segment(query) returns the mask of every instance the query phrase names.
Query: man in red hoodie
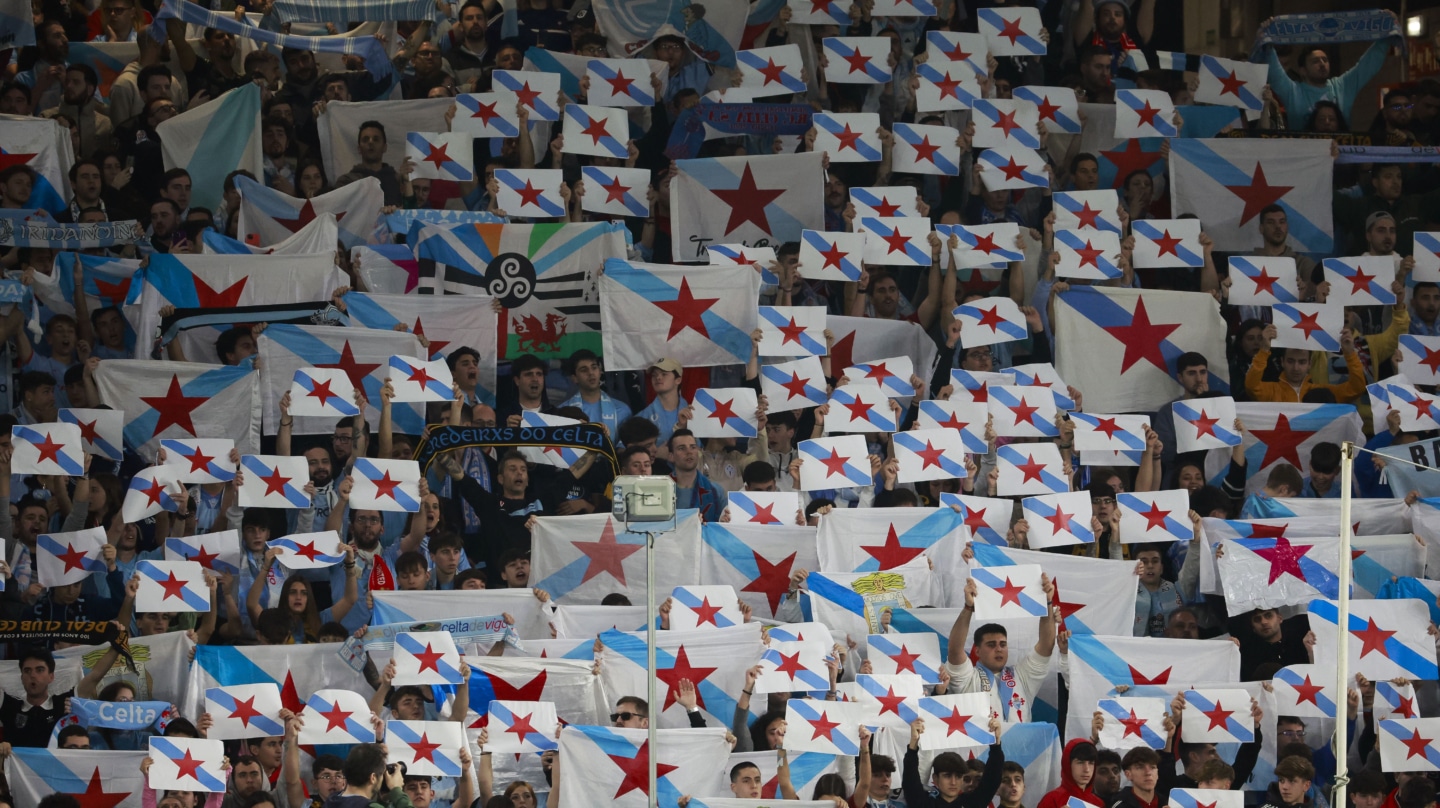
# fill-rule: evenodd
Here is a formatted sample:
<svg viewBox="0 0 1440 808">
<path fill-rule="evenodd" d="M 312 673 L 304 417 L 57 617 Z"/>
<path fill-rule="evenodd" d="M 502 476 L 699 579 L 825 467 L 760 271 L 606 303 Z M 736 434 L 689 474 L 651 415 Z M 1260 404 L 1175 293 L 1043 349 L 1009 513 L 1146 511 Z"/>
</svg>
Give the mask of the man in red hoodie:
<svg viewBox="0 0 1440 808">
<path fill-rule="evenodd" d="M 1077 798 L 1094 806 L 1103 806 L 1103 801 L 1091 790 L 1097 756 L 1096 746 L 1089 740 L 1077 737 L 1066 744 L 1062 757 L 1061 773 L 1062 783 L 1059 787 L 1047 793 L 1038 804 L 1036 808 L 1066 808 L 1071 798 Z"/>
</svg>

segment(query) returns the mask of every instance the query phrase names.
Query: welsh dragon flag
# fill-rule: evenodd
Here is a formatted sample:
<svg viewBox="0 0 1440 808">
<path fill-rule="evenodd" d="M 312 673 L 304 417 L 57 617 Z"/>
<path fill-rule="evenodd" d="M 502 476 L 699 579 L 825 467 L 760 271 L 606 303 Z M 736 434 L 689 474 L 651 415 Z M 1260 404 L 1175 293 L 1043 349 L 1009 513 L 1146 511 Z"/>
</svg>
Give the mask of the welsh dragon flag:
<svg viewBox="0 0 1440 808">
<path fill-rule="evenodd" d="M 490 295 L 505 307 L 499 315 L 499 355 L 506 358 L 528 353 L 544 358 L 566 357 L 582 347 L 601 353 L 600 310 L 595 284 L 606 259 L 626 257 L 624 226 L 613 223 L 557 224 L 428 224 L 415 222 L 406 240 L 414 249 L 419 268 L 420 294 Z"/>
</svg>

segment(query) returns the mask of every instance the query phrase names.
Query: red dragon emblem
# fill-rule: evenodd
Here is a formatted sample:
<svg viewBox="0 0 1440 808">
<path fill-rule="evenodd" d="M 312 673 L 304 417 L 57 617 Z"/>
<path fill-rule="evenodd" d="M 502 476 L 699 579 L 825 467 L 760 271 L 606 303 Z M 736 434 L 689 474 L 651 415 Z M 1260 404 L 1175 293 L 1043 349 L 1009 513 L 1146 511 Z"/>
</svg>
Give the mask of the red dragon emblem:
<svg viewBox="0 0 1440 808">
<path fill-rule="evenodd" d="M 546 316 L 543 323 L 534 315 L 523 315 L 515 324 L 514 328 L 518 341 L 519 350 L 534 353 L 559 351 L 561 341 L 566 334 L 567 321 L 565 317 L 552 313 Z"/>
</svg>

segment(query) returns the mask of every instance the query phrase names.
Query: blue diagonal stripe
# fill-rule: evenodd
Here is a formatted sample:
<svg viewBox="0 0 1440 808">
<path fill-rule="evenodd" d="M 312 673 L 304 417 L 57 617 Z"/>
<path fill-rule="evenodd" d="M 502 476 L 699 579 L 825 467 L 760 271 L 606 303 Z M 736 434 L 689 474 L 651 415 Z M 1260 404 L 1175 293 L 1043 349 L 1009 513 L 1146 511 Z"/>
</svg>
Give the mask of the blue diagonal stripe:
<svg viewBox="0 0 1440 808">
<path fill-rule="evenodd" d="M 944 149 L 952 147 L 950 143 L 942 142 L 929 143 L 930 146 L 937 146 L 941 148 L 925 158 L 945 174 L 953 176 L 959 173 L 959 167 L 943 153 Z M 924 143 L 926 136 L 918 133 L 907 124 L 895 124 L 894 133 L 892 133 L 913 147 Z M 917 158 L 917 165 L 922 161 Z"/>
<path fill-rule="evenodd" d="M 564 208 L 546 196 L 542 191 L 536 203 L 528 203 L 541 209 L 546 217 L 562 217 L 565 213 Z M 525 185 L 514 172 L 501 169 L 494 172 L 495 178 L 506 186 L 513 190 L 523 189 Z M 522 203 L 522 207 L 527 203 Z"/>
<path fill-rule="evenodd" d="M 275 737 L 284 734 L 284 728 L 282 724 L 269 717 L 261 715 L 248 718 L 246 725 L 254 729 L 255 737 Z M 219 705 L 224 709 L 233 712 L 237 709 L 237 702 L 234 696 L 222 688 L 210 688 L 205 691 L 205 697 Z"/>
<path fill-rule="evenodd" d="M 1207 55 L 1201 55 L 1201 67 L 1216 78 L 1229 78 L 1229 73 L 1214 56 Z M 1263 106 L 1262 100 L 1246 86 L 1242 86 L 1238 94 L 1239 100 L 1249 109 L 1255 111 L 1261 110 Z"/>
<path fill-rule="evenodd" d="M 1075 196 L 1069 193 L 1062 192 L 1054 194 L 1055 204 L 1072 213 L 1078 213 L 1085 210 L 1085 204 Z M 1096 219 L 1098 227 L 1096 229 L 1112 232 L 1123 235 L 1122 231 L 1118 223 L 1114 219 L 1114 212 L 1102 209 Z M 1141 222 L 1137 221 L 1132 222 L 1132 227 Z"/>
<path fill-rule="evenodd" d="M 75 476 L 81 475 L 85 472 L 83 466 L 68 455 L 63 449 L 68 445 L 63 445 L 53 461 L 68 475 Z M 44 433 L 26 426 L 16 426 L 12 428 L 13 435 L 35 445 L 45 442 L 47 437 Z"/>
<path fill-rule="evenodd" d="M 1056 514 L 1057 508 L 1036 497 L 1030 497 L 1022 500 L 1022 505 L 1025 510 L 1034 512 L 1038 517 L 1050 517 Z M 1068 522 L 1068 532 L 1082 543 L 1093 543 L 1095 538 L 1089 527 L 1079 524 L 1078 520 L 1072 515 Z"/>
<path fill-rule="evenodd" d="M 1292 669 L 1286 668 L 1276 672 L 1275 678 L 1285 682 L 1293 687 L 1297 687 L 1305 684 L 1304 679 Z M 1315 694 L 1316 701 L 1319 708 L 1330 716 L 1334 718 L 1336 707 L 1334 702 L 1322 691 Z"/>
<path fill-rule="evenodd" d="M 541 750 L 554 750 L 559 746 L 554 739 L 550 738 L 539 732 L 530 732 L 524 734 L 522 741 L 528 743 Z M 515 717 L 512 711 L 508 709 L 501 702 L 492 700 L 489 705 L 489 713 L 503 722 L 507 730 L 515 723 Z M 497 730 L 497 735 L 504 730 Z"/>
<path fill-rule="evenodd" d="M 1250 187 L 1253 179 L 1216 151 L 1205 141 L 1189 138 L 1178 138 L 1171 141 L 1172 161 L 1178 158 L 1190 163 L 1206 173 L 1220 186 Z M 1333 237 L 1323 231 L 1283 197 L 1277 201 L 1287 214 L 1291 235 L 1304 251 L 1329 251 L 1332 247 Z"/>
<path fill-rule="evenodd" d="M 870 484 L 871 480 L 867 458 L 860 458 L 859 461 L 852 459 L 848 459 L 844 467 L 844 475 L 848 481 L 862 486 Z M 801 453 L 809 456 L 813 462 L 818 462 L 822 458 L 829 458 L 829 452 L 823 450 L 813 441 L 802 441 L 798 448 Z M 863 469 L 855 464 L 863 460 L 866 464 Z"/>
<path fill-rule="evenodd" d="M 705 601 L 696 597 L 694 593 L 683 587 L 677 587 L 670 597 L 693 611 L 703 606 Z M 714 617 L 717 627 L 723 628 L 734 626 L 735 622 L 721 613 L 716 613 Z M 714 607 L 722 604 L 710 604 Z"/>
<path fill-rule="evenodd" d="M 1392 637 L 1384 642 L 1384 652 L 1386 657 L 1407 671 L 1409 679 L 1426 680 L 1440 678 L 1440 671 L 1435 662 L 1428 658 L 1430 654 L 1423 654 L 1399 640 Z M 1309 603 L 1309 613 L 1318 617 L 1331 626 L 1338 624 L 1338 612 L 1334 603 L 1326 600 L 1316 599 Z M 1348 626 L 1352 634 L 1365 630 L 1368 626 L 1368 622 L 1352 612 L 1348 617 Z M 1350 645 L 1354 648 L 1354 639 Z"/>
<path fill-rule="evenodd" d="M 1254 728 L 1244 726 L 1232 717 L 1227 717 L 1225 721 L 1225 731 L 1231 734 L 1238 741 L 1244 743 L 1254 740 Z M 1195 690 L 1185 692 L 1187 707 L 1203 712 L 1207 710 L 1214 709 L 1215 705 Z M 1248 712 L 1249 704 L 1244 704 L 1243 708 Z M 1240 713 L 1240 708 L 1236 708 L 1235 713 Z"/>
<path fill-rule="evenodd" d="M 1165 521 L 1165 528 L 1168 533 L 1180 540 L 1190 540 L 1194 534 L 1193 528 L 1173 516 L 1166 516 Z M 1135 494 L 1124 493 L 1117 495 L 1117 499 L 1122 506 L 1128 508 L 1138 514 L 1142 514 L 1150 509 L 1150 503 L 1143 500 Z"/>
<path fill-rule="evenodd" d="M 1393 737 L 1403 741 L 1413 737 L 1414 730 L 1407 736 L 1402 726 L 1395 721 L 1386 719 L 1380 722 L 1380 728 Z M 1424 757 L 1432 767 L 1440 768 L 1440 753 L 1433 744 L 1433 738 L 1426 746 Z M 1407 751 L 1407 760 L 1409 755 Z"/>
<path fill-rule="evenodd" d="M 1082 249 L 1093 249 L 1093 240 L 1082 238 L 1077 232 L 1061 230 L 1054 233 L 1056 240 L 1077 252 Z M 1097 256 L 1096 262 L 1093 266 L 1103 277 L 1110 279 L 1120 278 L 1123 273 L 1119 266 L 1106 255 Z M 1085 271 L 1083 263 L 1077 271 Z"/>
<path fill-rule="evenodd" d="M 971 569 L 971 577 L 980 583 L 992 589 L 996 589 L 1007 584 L 1008 579 L 1004 580 L 993 572 L 987 569 L 977 567 Z M 1031 615 L 1043 617 L 1049 612 L 1046 605 L 1021 592 L 1018 597 L 1021 607 Z"/>
<path fill-rule="evenodd" d="M 413 656 L 425 653 L 425 649 L 413 635 L 407 634 L 396 634 L 395 644 Z M 438 673 L 452 683 L 457 684 L 462 681 L 460 671 L 444 659 L 439 659 L 437 663 Z"/>
<path fill-rule="evenodd" d="M 1026 423 L 1037 431 L 1041 436 L 1050 437 L 1058 436 L 1059 432 L 1054 423 L 1042 417 L 1042 412 L 1038 411 L 1029 415 Z M 1023 397 L 1017 396 L 1002 388 L 991 388 L 990 397 L 997 403 L 1008 408 L 1020 406 L 1025 403 Z"/>
<path fill-rule="evenodd" d="M 784 89 L 792 93 L 805 92 L 807 88 L 804 82 L 795 76 L 788 68 L 781 72 L 780 83 Z M 760 58 L 759 54 L 749 51 L 738 51 L 735 56 L 738 62 L 757 71 L 768 66 L 768 61 Z"/>
<path fill-rule="evenodd" d="M 1054 111 L 1052 130 L 1068 133 L 1080 133 L 1082 128 L 1078 120 L 1073 119 L 1061 111 Z M 1012 97 L 1029 101 L 1038 105 L 1046 101 L 1046 96 L 1037 92 L 1031 87 L 1022 86 L 1013 88 Z"/>
<path fill-rule="evenodd" d="M 817 405 L 823 404 L 827 401 L 824 390 L 808 382 L 805 386 L 805 398 Z M 762 372 L 767 379 L 778 384 L 783 384 L 791 381 L 790 376 L 772 366 L 762 366 Z"/>
<path fill-rule="evenodd" d="M 877 58 L 868 58 L 864 70 L 865 74 L 877 83 L 884 83 L 890 81 L 892 77 L 887 65 L 876 65 Z M 822 47 L 831 51 L 838 59 L 843 60 L 858 51 L 838 38 L 825 38 L 822 42 Z M 884 60 L 885 56 L 881 55 L 878 60 Z M 833 63 L 837 60 L 833 58 L 829 60 Z M 848 62 L 846 68 L 848 72 Z"/>
<path fill-rule="evenodd" d="M 171 740 L 163 737 L 152 736 L 149 740 L 152 747 L 173 762 L 183 758 L 186 753 L 181 751 L 179 747 Z M 195 775 L 185 775 L 192 778 L 208 792 L 226 792 L 226 783 L 201 767 L 197 769 Z"/>
<path fill-rule="evenodd" d="M 1009 156 L 1002 157 L 1000 153 L 993 149 L 986 149 L 980 153 L 978 159 L 996 169 L 997 173 L 993 174 L 997 182 L 1003 173 L 998 170 L 1009 165 Z M 1031 170 L 1029 166 L 1025 164 L 1020 179 L 1035 187 L 1049 187 L 1050 181 L 1048 177 L 1036 170 Z"/>
<path fill-rule="evenodd" d="M 597 145 L 592 138 L 592 144 L 600 146 L 610 152 L 610 156 L 621 158 L 627 157 L 628 151 L 625 145 L 619 142 L 617 138 L 607 133 L 609 132 L 608 124 L 606 128 L 607 134 L 601 137 Z M 565 113 L 568 117 L 573 118 L 582 128 L 586 128 L 595 121 L 578 105 L 572 104 L 566 106 Z"/>
<path fill-rule="evenodd" d="M 953 477 L 959 478 L 967 476 L 966 470 L 962 464 L 951 458 L 942 455 L 939 459 L 941 470 Z M 927 448 L 917 439 L 905 432 L 896 432 L 893 437 L 898 444 L 903 447 L 917 453 Z"/>
<path fill-rule="evenodd" d="M 347 733 L 359 743 L 375 743 L 375 734 L 371 726 L 367 723 L 362 724 L 353 717 L 348 717 L 345 722 L 345 727 L 343 731 Z M 337 703 L 328 703 L 317 694 L 312 694 L 307 701 L 306 707 L 318 713 L 331 710 Z M 324 719 L 313 716 L 309 717 L 316 722 Z"/>
<path fill-rule="evenodd" d="M 302 508 L 309 507 L 311 503 L 310 498 L 298 487 L 293 484 L 294 478 L 288 478 L 284 486 L 283 497 L 295 507 Z M 274 473 L 279 468 L 272 468 L 251 455 L 242 456 L 242 465 L 256 478 Z M 256 484 L 263 485 L 265 484 L 256 479 L 251 481 L 252 485 Z"/>
<path fill-rule="evenodd" d="M 881 685 L 871 675 L 861 675 L 856 678 L 857 682 L 866 693 L 878 697 L 889 695 L 889 690 Z M 912 723 L 919 717 L 912 703 L 914 699 L 908 698 L 897 706 L 900 718 L 907 724 Z M 902 610 L 897 609 L 892 612 L 892 627 L 895 627 L 894 618 L 900 614 Z M 924 631 L 934 631 L 926 625 Z M 916 633 L 912 629 L 909 633 Z"/>
<path fill-rule="evenodd" d="M 558 119 L 558 111 L 551 104 L 544 100 L 544 93 L 536 97 L 532 106 L 536 117 L 542 120 L 553 121 Z M 524 89 L 525 82 L 520 81 L 513 75 L 505 71 L 494 71 L 493 80 L 505 89 L 513 92 Z"/>
<path fill-rule="evenodd" d="M 648 216 L 648 204 L 642 197 L 638 196 L 630 189 L 623 194 L 623 204 L 631 216 Z M 585 178 L 593 183 L 602 185 L 606 184 L 611 180 L 611 176 L 606 174 L 602 168 L 593 166 L 583 166 L 582 171 Z M 595 192 L 604 192 L 594 190 L 588 186 L 586 191 Z"/>
<path fill-rule="evenodd" d="M 1015 45 L 1026 49 L 1032 55 L 1044 56 L 1047 51 L 1047 45 L 1034 37 L 1028 35 L 1024 35 L 1016 39 Z M 980 8 L 977 14 L 979 19 L 994 28 L 996 32 L 1005 28 L 1005 20 L 995 8 Z"/>
<path fill-rule="evenodd" d="M 866 161 L 877 161 L 881 159 L 882 155 L 876 147 L 866 140 L 867 135 L 873 137 L 873 133 L 861 132 L 852 132 L 861 136 L 851 148 Z M 833 116 L 821 113 L 814 116 L 811 121 L 817 126 L 834 135 L 839 135 L 844 132 L 845 127 Z"/>
<path fill-rule="evenodd" d="M 1136 220 L 1131 222 L 1132 231 L 1152 240 L 1162 237 L 1166 234 L 1147 221 L 1141 220 Z M 1179 257 L 1189 267 L 1203 266 L 1204 262 L 1203 257 L 1188 249 L 1182 243 L 1175 246 Z"/>
<path fill-rule="evenodd" d="M 463 774 L 463 770 L 457 760 L 453 759 L 441 749 L 434 749 L 431 759 L 435 766 L 442 771 L 444 777 L 457 777 Z M 386 729 L 400 740 L 411 744 L 422 740 L 422 736 L 416 734 L 412 728 L 399 721 L 389 721 Z"/>
<path fill-rule="evenodd" d="M 496 104 L 496 116 L 492 118 L 484 125 L 489 129 L 498 132 L 500 137 L 516 137 L 519 133 L 518 127 L 499 112 L 502 102 Z M 462 110 L 472 113 L 478 112 L 480 106 L 479 101 L 469 94 L 461 94 L 456 99 Z M 413 139 L 414 133 L 409 133 L 412 138 L 411 142 L 420 148 L 422 143 L 416 143 Z M 516 85 L 517 90 L 521 85 Z"/>
<path fill-rule="evenodd" d="M 894 432 L 896 428 L 895 422 L 888 417 L 888 408 L 883 413 L 880 407 L 887 407 L 890 400 L 886 399 L 878 405 L 869 406 L 865 414 L 866 422 L 884 432 Z M 842 387 L 834 390 L 831 396 L 832 400 L 844 404 L 858 403 L 859 399 Z"/>
<path fill-rule="evenodd" d="M 191 582 L 185 582 L 186 584 L 181 591 L 182 601 L 193 610 L 199 612 L 205 612 L 210 610 L 210 605 L 207 596 L 202 595 L 190 587 Z M 136 570 L 156 583 L 168 579 L 169 573 L 162 573 L 154 564 L 147 560 L 142 560 Z M 195 582 L 204 585 L 203 576 L 201 581 Z"/>
<path fill-rule="evenodd" d="M 857 202 L 871 208 L 884 204 L 889 203 L 888 194 L 877 196 L 868 189 L 864 188 L 852 188 L 850 192 L 852 201 Z M 892 218 L 908 217 L 919 215 L 913 210 L 907 210 L 905 205 L 898 202 L 892 204 L 901 204 Z M 829 249 L 828 242 L 811 241 L 819 249 Z M 910 201 L 907 196 L 906 202 Z"/>
<path fill-rule="evenodd" d="M 1242 256 L 1231 256 L 1230 261 L 1230 267 L 1238 270 L 1248 278 L 1254 279 L 1262 273 L 1264 268 Z M 1278 302 L 1290 303 L 1299 302 L 1294 294 L 1282 285 L 1278 283 L 1264 294 L 1271 294 Z"/>
<path fill-rule="evenodd" d="M 612 259 L 606 263 L 605 271 L 608 277 L 619 282 L 632 292 L 651 302 L 676 300 L 679 296 L 678 277 L 675 286 L 645 268 Z M 749 333 L 743 331 L 719 314 L 707 309 L 701 315 L 710 341 L 735 357 L 737 362 L 748 361 L 752 345 Z M 696 273 L 689 279 L 700 280 L 705 269 L 689 271 Z M 699 284 L 692 284 L 692 292 Z"/>
<path fill-rule="evenodd" d="M 356 458 L 355 469 L 363 476 L 373 482 L 378 479 L 383 479 L 384 473 L 373 464 L 368 458 Z M 405 511 L 413 513 L 419 511 L 420 503 L 400 487 L 396 487 L 393 491 L 394 499 Z"/>
<path fill-rule="evenodd" d="M 1177 133 L 1171 120 L 1165 120 L 1163 114 L 1164 110 L 1156 108 L 1157 113 L 1151 123 L 1140 123 L 1141 127 L 1148 126 L 1152 128 L 1159 137 L 1176 137 Z M 1138 112 L 1145 106 L 1144 101 L 1132 92 L 1122 89 L 1117 92 L 1117 99 L 1124 103 L 1129 109 Z M 1141 137 L 1149 136 L 1141 133 Z"/>
<path fill-rule="evenodd" d="M 1308 339 L 1318 345 L 1320 349 L 1329 352 L 1340 352 L 1339 340 L 1323 330 L 1310 331 Z M 1291 327 L 1295 324 L 1300 322 L 1302 315 L 1295 306 L 1287 304 L 1275 304 L 1272 308 L 1272 312 L 1277 315 L 1282 316 L 1290 321 L 1286 326 Z"/>
<path fill-rule="evenodd" d="M 902 652 L 903 640 L 898 644 L 894 638 L 901 635 L 871 635 L 869 643 L 871 649 L 891 658 Z M 938 682 L 938 670 L 920 659 L 914 661 L 915 673 L 928 683 L 933 682 Z"/>
<path fill-rule="evenodd" d="M 1048 466 L 1041 471 L 1042 484 L 1052 491 L 1058 493 L 1064 493 L 1069 491 L 1069 483 L 1049 470 Z M 1019 465 L 1028 462 L 1027 456 L 1021 453 L 1016 444 L 998 447 L 998 457 L 1005 460 L 1013 465 Z"/>
<path fill-rule="evenodd" d="M 967 737 L 984 745 L 994 744 L 995 736 L 988 731 L 988 716 L 972 716 L 972 718 L 981 718 L 985 720 L 985 724 L 978 723 L 972 719 L 965 722 L 964 732 Z M 944 718 L 953 714 L 955 708 L 947 707 L 936 699 L 922 696 L 918 701 L 920 709 L 934 717 Z"/>
<path fill-rule="evenodd" d="M 1000 120 L 1001 111 L 992 101 L 983 99 L 977 101 L 972 108 L 977 117 L 984 119 L 979 122 L 983 126 L 992 127 Z M 1038 149 L 1040 145 L 1038 137 L 1022 127 L 1017 127 L 1006 136 L 1006 140 L 1030 149 Z"/>
<path fill-rule="evenodd" d="M 640 75 L 633 77 L 628 77 L 632 82 L 626 89 L 625 94 L 641 106 L 651 106 L 656 102 L 648 91 L 651 77 L 648 70 L 643 70 Z M 623 68 L 619 70 L 613 70 L 605 63 L 597 59 L 592 59 L 587 65 L 588 70 L 605 80 L 613 79 L 622 74 Z M 592 92 L 594 87 L 592 82 Z"/>
<path fill-rule="evenodd" d="M 840 754 L 849 756 L 858 754 L 859 750 L 858 745 L 843 734 L 851 728 L 841 726 L 830 729 L 825 739 L 836 747 Z M 819 718 L 826 708 L 822 706 L 818 710 L 806 700 L 792 699 L 788 703 L 796 714 L 808 721 L 813 721 Z M 826 702 L 820 702 L 823 706 Z"/>
<path fill-rule="evenodd" d="M 1101 699 L 1099 703 L 1099 708 L 1115 719 L 1121 720 L 1130 718 L 1130 711 L 1125 710 L 1114 699 Z M 1140 728 L 1140 734 L 1143 741 L 1152 749 L 1162 749 L 1165 745 L 1165 739 L 1153 730 L 1148 721 Z"/>
<path fill-rule="evenodd" d="M 826 354 L 826 346 L 814 338 L 807 330 L 800 335 L 800 349 L 809 355 L 820 356 Z M 787 326 L 791 325 L 790 318 L 784 316 L 773 306 L 759 306 L 759 313 L 760 317 L 776 327 Z"/>
</svg>

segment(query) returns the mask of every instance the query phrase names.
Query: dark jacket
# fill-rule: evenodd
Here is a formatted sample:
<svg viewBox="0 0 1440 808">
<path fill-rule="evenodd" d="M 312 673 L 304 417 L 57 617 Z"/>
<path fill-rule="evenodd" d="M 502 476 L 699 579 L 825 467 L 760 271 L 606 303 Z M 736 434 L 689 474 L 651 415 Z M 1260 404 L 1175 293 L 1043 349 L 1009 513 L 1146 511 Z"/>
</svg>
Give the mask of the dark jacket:
<svg viewBox="0 0 1440 808">
<path fill-rule="evenodd" d="M 1304 808 L 1312 804 L 1308 802 L 1294 803 L 1287 803 L 1281 797 L 1276 783 L 1271 783 L 1268 787 L 1264 804 L 1264 808 Z"/>
<path fill-rule="evenodd" d="M 1155 800 L 1147 802 L 1138 797 L 1134 792 L 1133 787 L 1127 786 L 1117 793 L 1106 798 L 1105 802 L 1112 808 L 1158 808 L 1162 799 L 1157 785 Z"/>
<path fill-rule="evenodd" d="M 982 776 L 975 790 L 962 794 L 954 801 L 946 801 L 937 794 L 932 796 L 921 780 L 919 770 L 918 752 L 907 745 L 903 763 L 902 787 L 907 808 L 947 808 L 954 805 L 963 808 L 989 808 L 1001 782 L 1001 773 L 1005 758 L 1001 745 L 997 743 L 991 746 Z"/>
</svg>

